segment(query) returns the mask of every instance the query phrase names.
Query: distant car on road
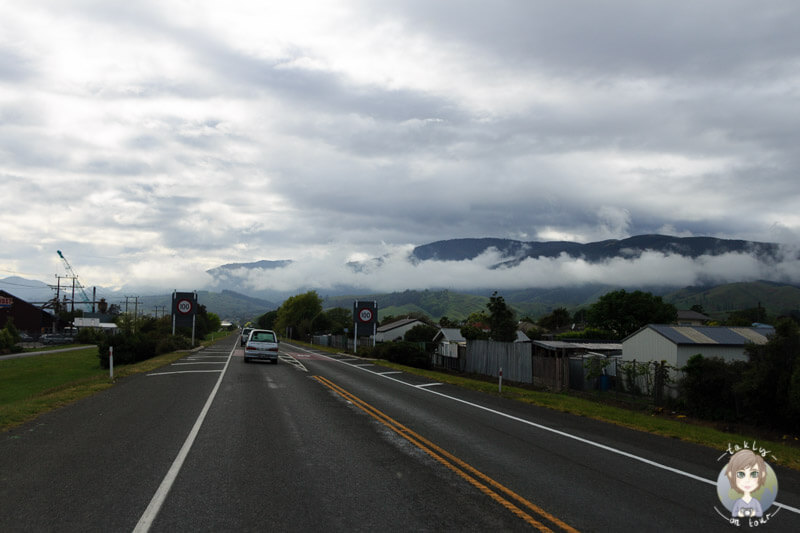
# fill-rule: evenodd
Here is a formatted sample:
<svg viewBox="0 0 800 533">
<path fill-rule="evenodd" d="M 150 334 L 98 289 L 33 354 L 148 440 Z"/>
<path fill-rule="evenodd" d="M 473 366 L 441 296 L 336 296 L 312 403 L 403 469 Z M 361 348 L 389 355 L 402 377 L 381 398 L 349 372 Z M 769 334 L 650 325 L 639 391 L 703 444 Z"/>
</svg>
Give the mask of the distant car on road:
<svg viewBox="0 0 800 533">
<path fill-rule="evenodd" d="M 45 334 L 40 336 L 39 340 L 42 344 L 49 345 L 67 344 L 73 342 L 73 339 L 64 335 L 58 334 Z"/>
<path fill-rule="evenodd" d="M 244 357 L 244 362 L 247 363 L 252 359 L 267 360 L 277 364 L 278 360 L 278 354 L 279 342 L 274 331 L 270 330 L 253 329 L 250 333 L 245 346 Z"/>
<path fill-rule="evenodd" d="M 253 329 L 254 328 L 243 328 L 242 331 L 240 340 L 240 344 L 241 346 L 245 346 L 250 333 Z"/>
</svg>

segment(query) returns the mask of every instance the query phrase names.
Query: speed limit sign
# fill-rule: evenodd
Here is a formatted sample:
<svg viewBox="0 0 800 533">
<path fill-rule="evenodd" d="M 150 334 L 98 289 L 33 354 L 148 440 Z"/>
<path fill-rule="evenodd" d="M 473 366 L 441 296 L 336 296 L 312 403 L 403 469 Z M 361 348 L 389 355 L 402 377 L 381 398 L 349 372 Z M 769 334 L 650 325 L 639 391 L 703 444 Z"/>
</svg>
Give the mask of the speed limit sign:
<svg viewBox="0 0 800 533">
<path fill-rule="evenodd" d="M 373 318 L 373 311 L 368 308 L 363 308 L 359 310 L 358 316 L 359 320 L 363 323 L 368 323 L 372 322 Z"/>
<path fill-rule="evenodd" d="M 177 311 L 183 315 L 187 315 L 191 313 L 193 308 L 193 304 L 191 300 L 187 299 L 182 299 L 177 302 Z"/>
</svg>

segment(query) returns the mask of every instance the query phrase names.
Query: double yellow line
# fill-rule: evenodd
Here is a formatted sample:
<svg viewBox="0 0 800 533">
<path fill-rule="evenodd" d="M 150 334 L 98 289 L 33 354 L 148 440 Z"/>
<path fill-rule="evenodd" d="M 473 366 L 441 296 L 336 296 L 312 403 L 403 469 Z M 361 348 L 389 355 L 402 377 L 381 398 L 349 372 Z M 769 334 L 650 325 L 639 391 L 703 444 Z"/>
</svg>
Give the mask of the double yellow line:
<svg viewBox="0 0 800 533">
<path fill-rule="evenodd" d="M 425 438 L 406 427 L 379 410 L 322 376 L 313 376 L 316 380 L 351 402 L 369 415 L 413 444 L 495 501 L 532 526 L 544 532 L 554 531 L 539 520 L 543 519 L 547 520 L 559 530 L 577 533 L 577 530 L 471 466 Z"/>
</svg>

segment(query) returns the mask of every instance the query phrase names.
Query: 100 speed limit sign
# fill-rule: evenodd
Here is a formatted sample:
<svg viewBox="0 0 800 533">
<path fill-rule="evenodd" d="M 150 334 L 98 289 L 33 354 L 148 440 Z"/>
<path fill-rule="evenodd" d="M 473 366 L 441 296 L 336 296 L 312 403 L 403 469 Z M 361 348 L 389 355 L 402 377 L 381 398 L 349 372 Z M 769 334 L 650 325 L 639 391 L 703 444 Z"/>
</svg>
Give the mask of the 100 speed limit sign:
<svg viewBox="0 0 800 533">
<path fill-rule="evenodd" d="M 368 323 L 372 322 L 373 318 L 373 311 L 368 308 L 363 308 L 359 311 L 358 316 L 359 320 L 363 323 Z"/>
<path fill-rule="evenodd" d="M 193 308 L 193 304 L 190 300 L 186 299 L 182 299 L 177 302 L 177 311 L 183 315 L 187 315 L 191 313 Z"/>
</svg>

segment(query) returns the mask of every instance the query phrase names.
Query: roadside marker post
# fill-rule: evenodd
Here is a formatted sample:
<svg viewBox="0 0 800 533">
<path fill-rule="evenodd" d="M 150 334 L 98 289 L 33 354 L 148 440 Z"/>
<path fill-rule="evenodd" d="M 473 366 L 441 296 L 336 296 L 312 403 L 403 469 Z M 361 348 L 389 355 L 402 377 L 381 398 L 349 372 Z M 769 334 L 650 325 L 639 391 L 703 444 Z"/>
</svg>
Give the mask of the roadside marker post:
<svg viewBox="0 0 800 533">
<path fill-rule="evenodd" d="M 501 366 L 499 369 L 499 393 L 502 393 L 502 386 L 503 374 L 503 370 Z"/>
<path fill-rule="evenodd" d="M 114 376 L 113 374 L 114 370 L 113 365 L 113 346 L 109 346 L 109 362 L 110 378 L 112 381 Z"/>
</svg>

